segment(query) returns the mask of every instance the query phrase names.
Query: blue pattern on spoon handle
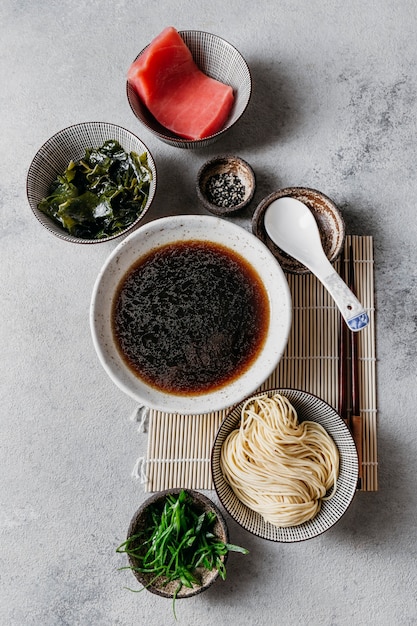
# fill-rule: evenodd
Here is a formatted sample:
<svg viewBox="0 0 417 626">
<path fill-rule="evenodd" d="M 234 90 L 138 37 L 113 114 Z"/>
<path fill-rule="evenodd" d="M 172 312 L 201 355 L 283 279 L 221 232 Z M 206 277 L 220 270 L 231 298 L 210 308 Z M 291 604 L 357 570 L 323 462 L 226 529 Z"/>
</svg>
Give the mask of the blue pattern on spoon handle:
<svg viewBox="0 0 417 626">
<path fill-rule="evenodd" d="M 359 331 L 366 327 L 369 322 L 369 318 L 362 305 L 348 286 L 334 269 L 323 249 L 318 226 L 312 213 L 306 205 L 297 199 L 288 197 L 282 197 L 272 202 L 265 213 L 264 218 L 265 229 L 272 240 L 283 250 L 302 263 L 313 272 L 327 289 L 334 300 L 347 324 L 352 331 Z"/>
<path fill-rule="evenodd" d="M 369 321 L 369 317 L 362 305 L 347 285 L 328 262 L 330 274 L 326 275 L 323 271 L 319 271 L 317 275 L 332 296 L 348 326 L 353 331 L 360 331 L 368 325 Z M 327 264 L 323 258 L 322 267 Z"/>
</svg>

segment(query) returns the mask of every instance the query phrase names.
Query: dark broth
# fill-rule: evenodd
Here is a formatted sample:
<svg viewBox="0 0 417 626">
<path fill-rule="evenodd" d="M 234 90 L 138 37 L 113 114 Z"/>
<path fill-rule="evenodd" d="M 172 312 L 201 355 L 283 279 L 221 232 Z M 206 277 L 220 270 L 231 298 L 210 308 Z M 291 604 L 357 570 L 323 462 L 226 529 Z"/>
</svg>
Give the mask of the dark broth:
<svg viewBox="0 0 417 626">
<path fill-rule="evenodd" d="M 113 304 L 112 319 L 114 339 L 124 361 L 137 376 L 162 391 L 180 395 L 189 395 L 213 391 L 227 384 L 244 372 L 258 355 L 265 341 L 270 317 L 268 294 L 257 273 L 242 257 L 224 246 L 210 242 L 192 240 L 172 243 L 155 249 L 131 267 L 120 283 Z"/>
</svg>

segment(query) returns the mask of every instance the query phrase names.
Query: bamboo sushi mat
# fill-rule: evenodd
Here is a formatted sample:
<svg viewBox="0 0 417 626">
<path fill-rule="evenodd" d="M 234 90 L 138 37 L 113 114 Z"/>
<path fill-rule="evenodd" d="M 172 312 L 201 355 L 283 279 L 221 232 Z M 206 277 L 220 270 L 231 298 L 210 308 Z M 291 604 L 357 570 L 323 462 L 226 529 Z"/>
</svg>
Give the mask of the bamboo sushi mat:
<svg viewBox="0 0 417 626">
<path fill-rule="evenodd" d="M 338 340 L 340 315 L 328 293 L 313 275 L 287 275 L 292 296 L 293 312 L 293 321 L 287 348 L 277 368 L 259 390 L 271 388 L 291 388 L 300 389 L 314 394 L 326 401 L 337 410 L 338 402 Z M 136 466 L 136 474 L 141 476 L 147 493 L 177 487 L 206 490 L 213 489 L 210 465 L 211 448 L 218 428 L 228 410 L 199 415 L 188 415 L 165 413 L 151 409 L 149 413 L 147 457 L 141 461 L 140 473 Z M 363 427 L 363 466 L 362 491 L 376 491 L 378 487 L 377 433 L 375 329 L 373 243 L 372 236 L 346 236 L 345 246 L 347 258 L 351 244 L 354 256 L 356 293 L 370 317 L 370 324 L 358 334 L 360 404 Z"/>
</svg>

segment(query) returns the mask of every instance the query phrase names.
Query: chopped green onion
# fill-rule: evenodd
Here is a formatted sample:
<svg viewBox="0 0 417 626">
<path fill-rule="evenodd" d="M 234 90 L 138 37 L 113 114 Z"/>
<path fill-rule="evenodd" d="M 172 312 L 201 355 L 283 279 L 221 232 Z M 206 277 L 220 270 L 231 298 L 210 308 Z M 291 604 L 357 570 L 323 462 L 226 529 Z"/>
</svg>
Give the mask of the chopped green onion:
<svg viewBox="0 0 417 626">
<path fill-rule="evenodd" d="M 169 582 L 178 581 L 173 600 L 175 613 L 175 600 L 183 586 L 191 588 L 195 585 L 202 585 L 198 569 L 202 567 L 210 571 L 214 569 L 218 571 L 220 577 L 224 580 L 226 576 L 224 557 L 230 551 L 247 554 L 249 550 L 223 541 L 213 532 L 217 517 L 213 511 L 203 512 L 197 511 L 190 496 L 184 489 L 177 495 L 168 494 L 163 505 L 156 503 L 149 507 L 146 522 L 137 533 L 131 536 L 117 548 L 115 552 L 128 554 L 134 564 L 129 568 L 133 570 L 151 576 L 149 586 L 159 579 L 161 586 L 166 586 Z"/>
</svg>

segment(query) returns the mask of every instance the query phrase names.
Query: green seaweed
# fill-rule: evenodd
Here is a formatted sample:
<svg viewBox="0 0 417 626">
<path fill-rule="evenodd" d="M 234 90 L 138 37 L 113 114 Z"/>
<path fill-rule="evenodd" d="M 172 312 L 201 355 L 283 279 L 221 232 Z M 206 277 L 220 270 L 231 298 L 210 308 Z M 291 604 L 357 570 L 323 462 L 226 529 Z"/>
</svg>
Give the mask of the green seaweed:
<svg viewBox="0 0 417 626">
<path fill-rule="evenodd" d="M 131 225 L 142 214 L 148 199 L 152 172 L 148 164 L 146 153 L 139 155 L 133 151 L 127 153 L 115 139 L 105 141 L 100 148 L 87 148 L 83 159 L 76 162 L 71 161 L 63 174 L 57 176 L 48 190 L 48 196 L 38 204 L 38 209 L 48 216 L 70 234 L 81 239 L 102 239 L 119 233 Z"/>
</svg>

